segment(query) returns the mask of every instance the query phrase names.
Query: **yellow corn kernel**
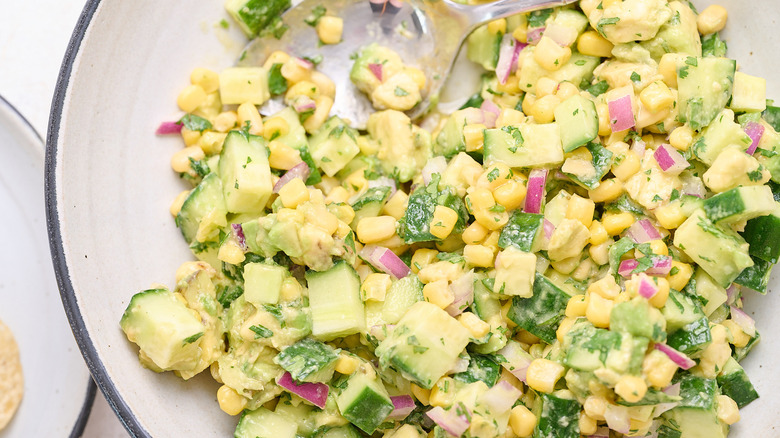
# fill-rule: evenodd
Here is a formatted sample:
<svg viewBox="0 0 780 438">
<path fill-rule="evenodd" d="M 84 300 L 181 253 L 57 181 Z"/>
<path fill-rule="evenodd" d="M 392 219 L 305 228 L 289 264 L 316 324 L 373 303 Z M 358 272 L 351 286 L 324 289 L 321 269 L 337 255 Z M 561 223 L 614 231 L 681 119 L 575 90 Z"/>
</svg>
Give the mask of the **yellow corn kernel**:
<svg viewBox="0 0 780 438">
<path fill-rule="evenodd" d="M 438 251 L 432 249 L 422 248 L 415 251 L 412 257 L 411 262 L 411 268 L 414 273 L 418 273 L 419 270 L 424 268 L 428 266 L 437 260 Z"/>
<path fill-rule="evenodd" d="M 317 88 L 320 95 L 324 95 L 333 98 L 335 97 L 336 87 L 334 82 L 326 75 L 318 71 L 312 71 L 309 78 L 309 81 L 316 85 Z"/>
<path fill-rule="evenodd" d="M 397 190 L 389 199 L 383 208 L 383 213 L 387 215 L 391 216 L 399 220 L 404 216 L 407 207 L 409 196 L 402 190 Z"/>
<path fill-rule="evenodd" d="M 339 219 L 333 214 L 327 211 L 323 208 L 315 210 L 311 210 L 311 214 L 306 213 L 306 221 L 316 226 L 324 231 L 329 235 L 333 235 L 339 229 Z M 310 199 L 312 196 L 310 191 L 310 193 Z"/>
<path fill-rule="evenodd" d="M 512 35 L 514 38 L 522 43 L 527 43 L 527 21 L 523 19 L 523 21 L 518 27 L 513 30 Z"/>
<path fill-rule="evenodd" d="M 568 302 L 566 307 L 565 314 L 568 317 L 576 318 L 577 317 L 585 316 L 586 312 L 587 303 L 585 299 L 585 295 L 579 294 L 571 297 Z"/>
<path fill-rule="evenodd" d="M 670 292 L 670 287 L 667 278 L 656 278 L 654 279 L 658 287 L 656 294 L 648 300 L 649 304 L 659 309 L 665 306 L 667 300 Z"/>
<path fill-rule="evenodd" d="M 454 300 L 454 293 L 449 289 L 447 280 L 441 279 L 426 284 L 423 288 L 423 294 L 426 300 L 427 301 L 443 309 L 452 304 Z"/>
<path fill-rule="evenodd" d="M 325 199 L 325 204 L 336 203 L 346 203 L 350 196 L 346 189 L 340 186 L 332 189 L 328 195 Z"/>
<path fill-rule="evenodd" d="M 591 296 L 595 294 L 609 300 L 614 300 L 621 291 L 621 287 L 616 282 L 613 276 L 608 275 L 592 283 L 588 286 L 587 291 Z"/>
<path fill-rule="evenodd" d="M 248 126 L 248 133 L 255 135 L 263 135 L 263 121 L 256 107 L 252 103 L 246 102 L 238 106 L 237 115 L 239 124 L 242 128 Z"/>
<path fill-rule="evenodd" d="M 310 189 L 309 187 L 310 197 L 310 201 L 314 203 L 323 205 L 324 207 L 324 196 L 323 191 L 315 187 L 311 187 Z"/>
<path fill-rule="evenodd" d="M 327 16 L 322 16 L 319 20 L 316 26 L 316 30 L 320 41 L 324 44 L 336 44 L 341 41 L 343 32 L 343 19 L 339 17 Z"/>
<path fill-rule="evenodd" d="M 204 159 L 205 155 L 202 149 L 197 146 L 189 146 L 174 153 L 171 158 L 171 166 L 174 171 L 178 173 L 184 173 L 191 170 L 191 160 L 198 161 Z"/>
<path fill-rule="evenodd" d="M 581 412 L 579 419 L 579 423 L 580 433 L 585 436 L 597 433 L 598 425 L 596 420 L 588 416 L 585 412 Z"/>
<path fill-rule="evenodd" d="M 591 258 L 598 266 L 602 266 L 607 264 L 609 260 L 609 248 L 614 241 L 606 241 L 602 243 L 597 245 L 591 245 L 588 250 L 588 252 Z"/>
<path fill-rule="evenodd" d="M 203 68 L 195 68 L 190 75 L 190 80 L 193 85 L 198 85 L 207 93 L 213 93 L 219 89 L 219 76 L 216 72 Z"/>
<path fill-rule="evenodd" d="M 559 83 L 553 79 L 546 77 L 541 77 L 536 83 L 535 90 L 537 99 L 545 96 L 554 94 L 556 89 Z"/>
<path fill-rule="evenodd" d="M 275 169 L 288 170 L 302 162 L 299 151 L 290 147 L 278 140 L 274 140 L 268 143 L 269 155 L 268 159 L 270 167 Z"/>
<path fill-rule="evenodd" d="M 592 395 L 587 397 L 583 405 L 583 409 L 586 415 L 598 421 L 604 421 L 605 419 L 604 415 L 609 405 L 609 403 L 605 397 L 598 395 Z"/>
<path fill-rule="evenodd" d="M 511 126 L 518 125 L 524 122 L 526 118 L 522 112 L 515 109 L 509 108 L 502 109 L 496 122 L 496 127 L 500 129 L 505 126 Z"/>
<path fill-rule="evenodd" d="M 508 222 L 509 216 L 505 209 L 501 211 L 491 207 L 491 209 L 482 209 L 474 212 L 475 220 L 486 228 L 492 231 L 500 230 Z"/>
<path fill-rule="evenodd" d="M 358 223 L 356 229 L 356 233 L 359 240 L 365 244 L 381 242 L 390 238 L 396 233 L 396 219 L 391 216 L 379 216 L 375 217 L 363 217 Z"/>
<path fill-rule="evenodd" d="M 517 95 L 521 90 L 519 84 L 519 78 L 514 75 L 510 75 L 504 84 L 498 82 L 496 85 L 496 92 L 500 93 L 504 93 L 512 95 Z M 500 97 L 496 99 L 498 103 L 501 99 Z"/>
<path fill-rule="evenodd" d="M 558 328 L 556 331 L 556 339 L 562 344 L 564 340 L 565 335 L 569 332 L 572 326 L 577 322 L 578 318 L 567 317 L 563 319 L 560 323 Z"/>
<path fill-rule="evenodd" d="M 493 190 L 493 196 L 496 202 L 506 208 L 506 210 L 513 210 L 522 206 L 524 202 L 527 192 L 527 188 L 520 179 L 512 179 Z"/>
<path fill-rule="evenodd" d="M 537 418 L 525 405 L 518 405 L 512 408 L 509 419 L 509 425 L 513 433 L 519 437 L 528 437 L 532 435 L 537 423 Z"/>
<path fill-rule="evenodd" d="M 484 130 L 488 128 L 483 124 L 468 124 L 463 127 L 463 132 L 466 148 L 468 152 L 481 150 L 484 144 Z"/>
<path fill-rule="evenodd" d="M 642 377 L 629 375 L 625 375 L 620 378 L 615 386 L 615 393 L 621 397 L 624 400 L 630 403 L 635 403 L 640 401 L 644 397 L 647 392 L 647 385 Z"/>
<path fill-rule="evenodd" d="M 469 245 L 477 244 L 483 241 L 489 231 L 489 230 L 477 222 L 474 222 L 466 228 L 462 234 L 462 238 L 463 242 Z"/>
<path fill-rule="evenodd" d="M 666 244 L 662 240 L 658 239 L 659 240 L 653 240 L 649 242 L 651 250 L 652 250 L 653 254 L 659 255 L 663 255 L 668 256 L 669 254 L 668 248 Z"/>
<path fill-rule="evenodd" d="M 246 398 L 240 395 L 232 388 L 231 388 L 226 385 L 222 385 L 217 392 L 217 396 L 219 405 L 222 410 L 229 415 L 234 416 L 240 414 L 246 406 L 248 402 Z"/>
<path fill-rule="evenodd" d="M 502 18 L 491 21 L 487 24 L 487 28 L 488 32 L 494 35 L 499 34 L 506 34 L 507 24 L 506 19 Z"/>
<path fill-rule="evenodd" d="M 281 71 L 282 76 L 291 84 L 295 84 L 308 78 L 311 72 L 310 68 L 306 66 L 298 59 L 291 57 L 282 64 Z"/>
<path fill-rule="evenodd" d="M 407 67 L 402 71 L 406 74 L 413 80 L 420 90 L 424 89 L 427 81 L 425 74 L 422 70 L 414 67 Z"/>
<path fill-rule="evenodd" d="M 657 350 L 652 350 L 645 358 L 643 362 L 642 369 L 648 383 L 652 386 L 658 388 L 663 388 L 669 385 L 678 367 L 667 355 Z"/>
<path fill-rule="evenodd" d="M 365 177 L 364 171 L 361 169 L 349 175 L 344 181 L 345 185 L 348 187 L 348 191 L 353 195 L 363 191 L 368 185 L 368 181 Z"/>
<path fill-rule="evenodd" d="M 743 331 L 733 320 L 729 319 L 720 324 L 726 327 L 731 334 L 731 344 L 738 348 L 742 348 L 746 346 L 752 338 Z"/>
<path fill-rule="evenodd" d="M 492 249 L 482 245 L 474 244 L 467 244 L 463 250 L 463 255 L 467 264 L 476 267 L 483 267 L 485 268 L 492 267 L 494 263 L 494 253 Z"/>
<path fill-rule="evenodd" d="M 639 157 L 634 153 L 629 151 L 624 154 L 620 155 L 621 159 L 614 162 L 611 169 L 612 173 L 621 181 L 626 181 L 640 170 L 641 164 Z"/>
<path fill-rule="evenodd" d="M 169 210 L 172 216 L 176 217 L 180 211 L 183 204 L 191 192 L 188 189 L 179 193 L 171 204 L 170 208 Z"/>
<path fill-rule="evenodd" d="M 587 300 L 586 317 L 594 326 L 601 328 L 608 328 L 610 324 L 610 317 L 611 311 L 614 305 L 614 302 L 597 294 L 588 294 Z"/>
<path fill-rule="evenodd" d="M 608 235 L 615 236 L 619 234 L 631 226 L 635 221 L 634 217 L 630 212 L 611 213 L 607 212 L 602 217 L 602 223 Z"/>
<path fill-rule="evenodd" d="M 324 123 L 329 116 L 334 101 L 332 97 L 321 95 L 315 99 L 315 104 L 316 106 L 313 114 L 306 119 L 303 123 L 304 128 L 306 129 L 307 133 L 311 134 L 318 130 Z"/>
<path fill-rule="evenodd" d="M 590 235 L 589 243 L 592 245 L 599 245 L 605 242 L 609 239 L 609 235 L 604 227 L 600 221 L 594 220 L 589 227 Z"/>
<path fill-rule="evenodd" d="M 341 374 L 346 375 L 350 375 L 356 371 L 360 363 L 359 359 L 356 358 L 350 355 L 344 354 L 340 354 L 335 366 L 335 371 Z"/>
<path fill-rule="evenodd" d="M 500 231 L 493 231 L 483 240 L 482 245 L 492 249 L 495 254 L 499 250 L 498 246 L 498 242 L 500 237 Z"/>
<path fill-rule="evenodd" d="M 706 35 L 712 34 L 720 31 L 725 27 L 728 15 L 727 9 L 720 5 L 715 4 L 707 7 L 698 15 L 696 22 L 699 33 Z"/>
<path fill-rule="evenodd" d="M 285 94 L 285 102 L 289 103 L 300 97 L 307 97 L 313 100 L 320 96 L 320 91 L 316 84 L 308 80 L 303 80 L 290 87 Z"/>
<path fill-rule="evenodd" d="M 640 93 L 639 98 L 645 108 L 654 113 L 672 107 L 675 99 L 669 87 L 663 81 L 656 81 L 644 88 Z"/>
<path fill-rule="evenodd" d="M 526 381 L 528 386 L 537 391 L 547 393 L 551 393 L 554 389 L 555 383 L 565 374 L 565 367 L 556 362 L 547 359 L 539 358 L 533 360 L 528 367 L 526 375 Z"/>
<path fill-rule="evenodd" d="M 678 61 L 681 57 L 686 55 L 675 53 L 668 53 L 663 55 L 658 64 L 658 72 L 663 78 L 664 83 L 671 88 L 678 88 L 677 77 L 677 67 Z"/>
<path fill-rule="evenodd" d="M 575 194 L 570 199 L 567 206 L 566 214 L 565 218 L 576 220 L 583 224 L 586 227 L 591 227 L 593 220 L 593 215 L 595 211 L 595 204 L 592 200 L 581 197 Z"/>
<path fill-rule="evenodd" d="M 221 152 L 223 144 L 227 134 L 219 132 L 209 131 L 204 131 L 197 143 L 200 148 L 208 155 L 213 155 L 218 154 Z"/>
<path fill-rule="evenodd" d="M 589 198 L 595 202 L 608 202 L 618 198 L 623 193 L 624 187 L 622 182 L 616 178 L 601 181 L 597 188 L 588 191 Z"/>
<path fill-rule="evenodd" d="M 600 35 L 595 31 L 588 31 L 579 36 L 577 43 L 577 48 L 579 52 L 585 55 L 600 57 L 610 57 L 614 45 Z"/>
<path fill-rule="evenodd" d="M 568 62 L 572 54 L 570 47 L 562 47 L 556 43 L 553 39 L 545 36 L 542 36 L 535 49 L 533 55 L 537 63 L 545 69 L 549 71 L 555 71 L 559 69 Z"/>
<path fill-rule="evenodd" d="M 283 64 L 291 58 L 290 55 L 285 52 L 281 51 L 275 51 L 267 58 L 263 66 L 265 69 L 270 71 L 274 64 Z"/>
<path fill-rule="evenodd" d="M 492 191 L 509 181 L 513 175 L 513 171 L 505 164 L 499 162 L 488 166 L 482 173 L 478 179 L 477 186 L 487 188 L 488 190 Z"/>
<path fill-rule="evenodd" d="M 346 204 L 341 204 L 336 206 L 330 207 L 333 209 L 329 210 L 340 220 L 346 223 L 350 223 L 354 220 L 355 214 L 354 210 L 350 205 Z"/>
<path fill-rule="evenodd" d="M 283 281 L 280 293 L 280 297 L 283 301 L 287 302 L 291 302 L 301 298 L 303 289 L 299 282 L 291 277 Z"/>
<path fill-rule="evenodd" d="M 368 275 L 361 285 L 361 294 L 364 301 L 372 300 L 373 301 L 384 301 L 386 293 L 389 289 L 392 283 L 391 277 L 387 274 L 379 273 L 373 273 Z"/>
<path fill-rule="evenodd" d="M 309 200 L 310 196 L 309 192 L 303 180 L 299 178 L 294 178 L 282 187 L 279 191 L 279 196 L 284 207 L 294 209 L 299 205 Z"/>
<path fill-rule="evenodd" d="M 718 419 L 729 425 L 731 425 L 739 421 L 741 417 L 740 415 L 738 406 L 735 401 L 726 395 L 717 395 L 717 415 Z"/>
<path fill-rule="evenodd" d="M 423 388 L 413 383 L 412 382 L 411 389 L 412 395 L 422 404 L 427 406 L 430 405 L 430 398 L 431 390 Z"/>
<path fill-rule="evenodd" d="M 452 209 L 441 205 L 436 205 L 430 225 L 430 233 L 440 239 L 444 239 L 449 236 L 457 222 L 459 214 Z"/>
<path fill-rule="evenodd" d="M 207 95 L 206 91 L 199 85 L 188 85 L 177 97 L 177 103 L 180 109 L 185 112 L 190 113 L 196 110 L 200 105 L 206 101 Z"/>
<path fill-rule="evenodd" d="M 305 216 L 301 211 L 294 208 L 281 208 L 277 213 L 277 220 L 280 222 L 287 222 L 294 223 L 302 225 L 305 220 Z M 308 193 L 308 191 L 305 192 Z"/>
<path fill-rule="evenodd" d="M 554 94 L 562 101 L 563 101 L 571 97 L 580 93 L 579 88 L 574 84 L 570 82 L 567 81 L 559 83 Z"/>
<path fill-rule="evenodd" d="M 598 134 L 601 136 L 607 136 L 611 134 L 611 123 L 609 113 L 608 104 L 597 104 L 596 107 L 598 116 L 599 124 Z"/>
<path fill-rule="evenodd" d="M 451 405 L 454 399 L 456 391 L 455 388 L 455 381 L 450 377 L 441 377 L 435 384 L 430 391 L 429 402 L 431 406 L 447 407 Z"/>
<path fill-rule="evenodd" d="M 190 130 L 184 127 L 183 127 L 181 131 L 182 140 L 183 140 L 186 146 L 192 146 L 197 144 L 201 136 L 201 131 Z"/>
<path fill-rule="evenodd" d="M 463 327 L 467 329 L 471 334 L 473 338 L 477 339 L 484 338 L 490 330 L 490 325 L 486 322 L 480 319 L 478 316 L 471 312 L 464 312 L 456 318 Z"/>
<path fill-rule="evenodd" d="M 526 94 L 523 100 L 522 105 L 522 112 L 523 112 L 527 115 L 529 115 L 531 111 L 533 106 L 537 99 L 535 95 L 531 94 Z"/>
<path fill-rule="evenodd" d="M 561 102 L 560 98 L 554 95 L 548 95 L 537 99 L 531 108 L 529 115 L 534 117 L 534 119 L 538 124 L 550 123 L 555 120 L 554 111 L 555 109 Z"/>
<path fill-rule="evenodd" d="M 672 131 L 670 135 L 669 140 L 670 145 L 677 149 L 681 151 L 687 151 L 692 144 L 694 139 L 694 132 L 692 128 L 687 125 L 683 125 L 676 128 Z"/>
<path fill-rule="evenodd" d="M 672 267 L 670 273 L 667 277 L 670 287 L 676 290 L 682 290 L 688 284 L 693 273 L 692 265 L 674 260 L 672 262 Z"/>
<path fill-rule="evenodd" d="M 686 215 L 682 211 L 680 202 L 675 201 L 663 206 L 656 208 L 654 211 L 655 216 L 661 226 L 669 230 L 678 228 L 687 219 Z"/>
<path fill-rule="evenodd" d="M 477 210 L 487 209 L 495 205 L 495 201 L 491 192 L 487 189 L 483 187 L 472 187 L 469 194 L 466 197 L 466 206 L 473 215 Z"/>
</svg>

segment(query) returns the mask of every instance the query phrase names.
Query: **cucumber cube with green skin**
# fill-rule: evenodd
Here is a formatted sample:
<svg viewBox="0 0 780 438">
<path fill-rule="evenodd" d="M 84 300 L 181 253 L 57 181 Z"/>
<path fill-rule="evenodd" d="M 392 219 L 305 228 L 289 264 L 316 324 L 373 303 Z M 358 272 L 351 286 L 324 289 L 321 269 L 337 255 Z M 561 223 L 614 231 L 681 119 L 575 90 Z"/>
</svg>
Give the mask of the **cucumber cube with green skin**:
<svg viewBox="0 0 780 438">
<path fill-rule="evenodd" d="M 476 110 L 467 108 L 456 111 L 450 115 L 437 137 L 433 145 L 433 151 L 434 155 L 442 155 L 447 158 L 453 157 L 459 153 L 465 151 L 466 146 L 463 131 L 464 126 L 466 125 L 467 115 Z"/>
<path fill-rule="evenodd" d="M 511 167 L 536 167 L 561 164 L 564 158 L 559 128 L 554 122 L 549 124 L 522 124 L 517 127 L 507 126 L 500 129 L 489 129 L 484 131 L 484 163 L 489 164 L 496 162 L 501 162 Z"/>
<path fill-rule="evenodd" d="M 748 253 L 748 245 L 741 236 L 731 229 L 715 224 L 707 218 L 704 210 L 698 209 L 677 229 L 674 238 L 674 245 L 688 255 L 722 287 L 726 287 L 746 268 L 754 264 Z"/>
<path fill-rule="evenodd" d="M 217 173 L 209 173 L 196 188 L 192 190 L 185 200 L 175 220 L 177 226 L 188 243 L 197 242 L 197 237 L 207 237 L 202 241 L 217 241 L 219 228 L 227 225 L 225 201 L 222 188 L 222 183 Z"/>
<path fill-rule="evenodd" d="M 568 98 L 556 107 L 554 111 L 555 117 L 555 122 L 559 127 L 561 140 L 564 152 L 570 152 L 588 143 L 597 137 L 599 128 L 598 115 L 595 105 L 592 101 L 578 94 Z"/>
<path fill-rule="evenodd" d="M 729 105 L 730 108 L 738 112 L 763 112 L 766 108 L 766 78 L 751 76 L 741 72 L 736 72 L 734 76 L 734 81 L 732 98 Z"/>
<path fill-rule="evenodd" d="M 533 437 L 538 438 L 580 438 L 579 417 L 582 408 L 579 402 L 574 399 L 561 398 L 553 394 L 539 393 L 539 397 L 541 402 L 541 410 L 538 416 L 539 420 L 534 432 Z"/>
<path fill-rule="evenodd" d="M 326 382 L 330 380 L 335 369 L 336 362 L 339 358 L 338 352 L 331 347 L 321 342 L 309 338 L 305 338 L 285 348 L 274 358 L 274 362 L 290 373 L 294 380 L 300 382 Z"/>
<path fill-rule="evenodd" d="M 365 310 L 360 294 L 360 278 L 353 268 L 344 261 L 340 261 L 327 271 L 321 272 L 310 270 L 305 274 L 308 285 L 309 301 L 312 323 L 312 333 L 315 338 L 326 341 L 356 333 L 365 332 L 366 327 Z"/>
<path fill-rule="evenodd" d="M 120 326 L 130 341 L 137 344 L 143 354 L 162 370 L 176 370 L 185 371 L 194 369 L 198 363 L 200 355 L 200 342 L 205 330 L 194 311 L 190 310 L 174 293 L 166 289 L 151 289 L 140 292 L 133 296 L 120 321 Z"/>
<path fill-rule="evenodd" d="M 749 254 L 755 258 L 759 258 L 772 263 L 776 263 L 780 258 L 780 210 L 776 209 L 772 214 L 755 218 L 747 222 L 745 229 L 741 234 L 749 245 Z"/>
<path fill-rule="evenodd" d="M 734 146 L 738 147 L 742 150 L 747 150 L 752 143 L 752 139 L 747 135 L 739 124 L 734 121 L 734 112 L 729 109 L 725 109 L 705 128 L 699 134 L 691 147 L 694 156 L 702 162 L 708 165 L 712 165 L 718 156 L 725 148 Z"/>
<path fill-rule="evenodd" d="M 227 11 L 239 25 L 249 38 L 257 35 L 278 18 L 286 10 L 291 6 L 291 0 L 227 0 L 225 7 Z"/>
<path fill-rule="evenodd" d="M 710 318 L 713 313 L 727 301 L 727 293 L 726 289 L 715 282 L 715 280 L 702 269 L 697 269 L 685 289 L 690 295 L 697 298 L 701 304 L 704 315 Z"/>
<path fill-rule="evenodd" d="M 383 320 L 390 324 L 396 324 L 413 304 L 424 300 L 423 291 L 423 284 L 415 274 L 410 274 L 399 280 L 394 281 L 386 294 L 385 299 L 382 304 L 381 316 Z"/>
<path fill-rule="evenodd" d="M 509 311 L 507 315 L 514 323 L 550 344 L 556 340 L 556 331 L 561 321 L 564 317 L 564 311 L 571 296 L 556 286 L 546 277 L 537 272 L 533 286 L 533 295 L 529 298 L 514 297 Z"/>
<path fill-rule="evenodd" d="M 716 195 L 705 200 L 703 204 L 703 208 L 709 219 L 714 222 L 732 223 L 749 220 L 758 217 L 768 215 L 778 208 L 774 198 L 771 189 L 764 184 L 759 186 L 741 186 Z"/>
<path fill-rule="evenodd" d="M 501 373 L 501 367 L 493 356 L 487 355 L 476 354 L 471 356 L 467 370 L 463 372 L 457 373 L 452 376 L 454 380 L 465 383 L 471 383 L 479 381 L 484 382 L 489 388 L 496 384 Z"/>
<path fill-rule="evenodd" d="M 472 305 L 473 311 L 484 321 L 488 321 L 492 318 L 500 315 L 501 309 L 501 304 L 498 298 L 492 294 L 490 290 L 481 279 L 476 279 L 474 283 L 474 301 Z"/>
<path fill-rule="evenodd" d="M 705 410 L 686 407 L 677 407 L 663 414 L 662 417 L 667 424 L 659 428 L 659 438 L 727 438 L 728 434 L 729 426 L 725 423 L 719 420 L 715 409 L 709 410 Z"/>
<path fill-rule="evenodd" d="M 328 429 L 320 429 L 317 433 L 312 436 L 312 438 L 362 438 L 362 436 L 353 426 L 349 425 L 333 427 Z"/>
<path fill-rule="evenodd" d="M 713 379 L 704 379 L 685 373 L 674 380 L 680 383 L 680 392 L 681 400 L 679 406 L 663 414 L 662 417 L 671 425 L 679 428 L 682 433 L 681 438 L 705 437 L 710 438 L 726 438 L 728 431 L 728 426 L 717 418 L 717 404 L 716 400 L 717 390 L 717 382 Z"/>
<path fill-rule="evenodd" d="M 755 336 L 749 340 L 747 344 L 743 347 L 735 347 L 732 356 L 737 362 L 741 362 L 752 350 L 755 346 L 760 341 L 761 337 L 760 333 L 757 330 Z"/>
<path fill-rule="evenodd" d="M 659 310 L 649 305 L 648 300 L 636 296 L 633 300 L 616 304 L 613 308 L 610 314 L 610 330 L 618 332 L 628 333 L 634 336 L 642 337 L 650 339 L 655 342 L 662 342 L 666 339 L 665 322 L 663 316 Z"/>
<path fill-rule="evenodd" d="M 392 367 L 399 371 L 404 377 L 424 388 L 429 389 L 454 365 L 459 355 L 469 342 L 470 332 L 446 312 L 435 305 L 425 301 L 421 301 L 414 304 L 404 315 L 386 339 L 381 342 L 375 351 L 380 360 L 380 366 L 384 369 Z"/>
<path fill-rule="evenodd" d="M 260 263 L 248 263 L 244 265 L 244 285 L 245 297 L 247 301 L 255 305 L 259 306 L 263 304 L 277 304 L 281 293 L 282 283 L 288 272 L 284 267 Z"/>
<path fill-rule="evenodd" d="M 769 284 L 770 276 L 775 263 L 764 260 L 760 258 L 753 257 L 754 265 L 745 269 L 734 281 L 737 284 L 754 290 L 762 294 L 766 294 L 769 289 Z"/>
<path fill-rule="evenodd" d="M 467 55 L 469 60 L 480 65 L 487 70 L 494 71 L 498 62 L 500 45 L 502 38 L 502 32 L 493 33 L 488 30 L 487 25 L 483 25 L 475 30 L 467 39 Z"/>
<path fill-rule="evenodd" d="M 370 188 L 355 201 L 352 205 L 353 210 L 355 214 L 353 220 L 350 225 L 355 229 L 362 218 L 367 217 L 374 217 L 379 216 L 383 207 L 389 196 L 390 191 L 390 187 L 384 186 Z"/>
<path fill-rule="evenodd" d="M 697 353 L 705 349 L 712 341 L 710 328 L 708 318 L 703 318 L 687 325 L 669 335 L 666 344 L 685 354 L 690 355 Z"/>
<path fill-rule="evenodd" d="M 667 333 L 672 333 L 687 325 L 704 317 L 704 313 L 701 309 L 701 303 L 686 293 L 672 289 L 664 306 L 661 311 L 666 321 L 666 327 Z"/>
<path fill-rule="evenodd" d="M 329 176 L 333 176 L 350 162 L 360 151 L 357 142 L 358 132 L 349 126 L 337 116 L 334 116 L 329 119 L 320 127 L 318 131 L 311 135 L 309 139 L 309 149 L 317 167 Z"/>
<path fill-rule="evenodd" d="M 725 107 L 732 95 L 734 76 L 736 69 L 736 61 L 725 58 L 707 58 L 687 57 L 677 66 L 679 122 L 687 122 L 693 129 L 698 131 L 711 123 Z"/>
<path fill-rule="evenodd" d="M 220 154 L 219 169 L 225 201 L 228 212 L 258 214 L 262 213 L 273 191 L 273 186 L 268 158 L 267 144 L 265 138 L 234 130 L 227 134 Z"/>
<path fill-rule="evenodd" d="M 720 388 L 721 393 L 728 396 L 734 400 L 740 409 L 760 397 L 753 386 L 744 370 L 734 358 L 729 358 L 716 380 Z"/>
<path fill-rule="evenodd" d="M 219 84 L 220 98 L 223 105 L 250 103 L 254 105 L 261 105 L 270 98 L 270 93 L 268 83 L 268 71 L 262 67 L 231 67 L 221 71 L 219 75 Z"/>
<path fill-rule="evenodd" d="M 399 229 L 398 233 L 408 244 L 420 242 L 439 241 L 440 239 L 430 233 L 430 226 L 433 219 L 435 207 L 439 205 L 447 207 L 458 213 L 458 217 L 452 233 L 459 234 L 465 229 L 468 216 L 468 212 L 462 198 L 458 196 L 454 188 L 442 184 L 443 188 L 439 188 L 440 174 L 434 174 L 428 185 L 419 187 L 410 195 L 406 211 L 403 218 L 399 221 Z"/>
<path fill-rule="evenodd" d="M 264 438 L 268 437 L 281 438 L 295 438 L 297 429 L 296 423 L 282 415 L 271 411 L 265 408 L 261 407 L 252 411 L 244 411 L 236 427 L 234 437 L 237 438 L 256 438 L 260 437 Z"/>
<path fill-rule="evenodd" d="M 539 250 L 543 228 L 544 220 L 544 216 L 540 214 L 525 213 L 520 210 L 515 210 L 512 214 L 507 224 L 502 228 L 498 242 L 498 246 L 503 249 L 512 246 L 524 252 L 535 252 Z"/>
<path fill-rule="evenodd" d="M 598 187 L 602 178 L 610 171 L 613 161 L 613 153 L 601 145 L 595 143 L 589 142 L 586 146 L 592 158 L 588 161 L 573 157 L 568 158 L 562 167 L 562 172 L 569 177 L 577 184 L 587 189 L 592 190 Z"/>
<path fill-rule="evenodd" d="M 597 328 L 587 321 L 581 321 L 574 324 L 564 338 L 564 350 L 566 354 L 563 360 L 564 365 L 580 371 L 594 371 L 605 366 L 610 352 L 619 349 L 621 342 L 621 335 L 617 332 Z"/>
<path fill-rule="evenodd" d="M 394 406 L 388 394 L 381 381 L 361 373 L 354 373 L 346 382 L 346 386 L 335 399 L 342 416 L 354 425 L 368 434 L 372 434 L 393 410 Z"/>
</svg>

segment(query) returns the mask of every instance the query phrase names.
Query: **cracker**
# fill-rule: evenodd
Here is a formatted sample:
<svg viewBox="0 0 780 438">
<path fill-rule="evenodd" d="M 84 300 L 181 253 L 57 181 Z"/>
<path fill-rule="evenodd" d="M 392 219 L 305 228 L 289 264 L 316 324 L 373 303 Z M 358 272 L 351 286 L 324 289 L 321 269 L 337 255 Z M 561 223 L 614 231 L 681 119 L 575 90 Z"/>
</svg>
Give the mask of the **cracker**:
<svg viewBox="0 0 780 438">
<path fill-rule="evenodd" d="M 0 321 L 0 430 L 4 429 L 10 421 L 15 413 L 22 399 L 23 394 L 24 384 L 18 346 L 9 328 Z"/>
</svg>

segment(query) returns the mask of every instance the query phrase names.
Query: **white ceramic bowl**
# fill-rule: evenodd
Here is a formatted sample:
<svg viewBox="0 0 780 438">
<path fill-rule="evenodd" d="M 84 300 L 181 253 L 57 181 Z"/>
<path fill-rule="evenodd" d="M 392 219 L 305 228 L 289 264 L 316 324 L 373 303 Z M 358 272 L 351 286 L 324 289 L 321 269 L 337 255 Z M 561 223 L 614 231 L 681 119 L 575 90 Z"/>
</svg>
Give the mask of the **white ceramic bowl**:
<svg viewBox="0 0 780 438">
<path fill-rule="evenodd" d="M 221 1 L 166 0 L 105 1 L 89 0 L 74 33 L 61 72 L 51 114 L 46 166 L 47 206 L 52 254 L 64 304 L 83 353 L 96 381 L 131 434 L 138 436 L 173 437 L 178 436 L 198 437 L 231 436 L 236 420 L 219 411 L 215 395 L 217 385 L 206 375 L 185 383 L 170 373 L 156 374 L 139 366 L 136 347 L 127 342 L 117 323 L 131 296 L 156 281 L 171 285 L 176 267 L 191 256 L 168 211 L 170 202 L 185 186 L 169 168 L 169 157 L 181 147 L 179 139 L 155 137 L 154 131 L 159 122 L 179 116 L 174 100 L 194 67 L 201 66 L 218 70 L 232 64 L 244 42 L 234 28 L 226 33 L 216 25 L 225 15 Z M 762 398 L 743 410 L 743 419 L 733 430 L 733 437 L 767 438 L 780 436 L 780 379 L 773 373 L 780 355 L 780 300 L 776 291 L 765 297 L 747 296 L 747 304 L 765 338 L 744 363 Z M 741 0 L 720 0 L 730 13 L 727 35 L 731 56 L 737 58 L 744 72 L 769 78 L 768 96 L 780 99 L 777 22 L 780 15 L 776 0 L 754 0 L 747 6 Z M 701 9 L 709 2 L 693 1 Z M 780 286 L 776 275 L 772 284 Z"/>
</svg>

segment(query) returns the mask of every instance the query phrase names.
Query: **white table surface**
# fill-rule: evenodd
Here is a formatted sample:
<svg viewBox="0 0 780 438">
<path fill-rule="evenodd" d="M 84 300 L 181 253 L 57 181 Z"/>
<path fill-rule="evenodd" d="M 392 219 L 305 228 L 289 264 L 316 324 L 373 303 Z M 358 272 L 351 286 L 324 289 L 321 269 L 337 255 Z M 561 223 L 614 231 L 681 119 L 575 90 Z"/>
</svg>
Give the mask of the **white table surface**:
<svg viewBox="0 0 780 438">
<path fill-rule="evenodd" d="M 70 38 L 84 4 L 84 0 L 36 0 L 14 1 L 3 1 L 3 10 L 0 14 L 0 93 L 22 113 L 42 136 L 46 136 L 50 106 L 60 66 Z M 99 391 L 83 437 L 88 438 L 101 438 L 128 437 L 127 433 Z"/>
</svg>

